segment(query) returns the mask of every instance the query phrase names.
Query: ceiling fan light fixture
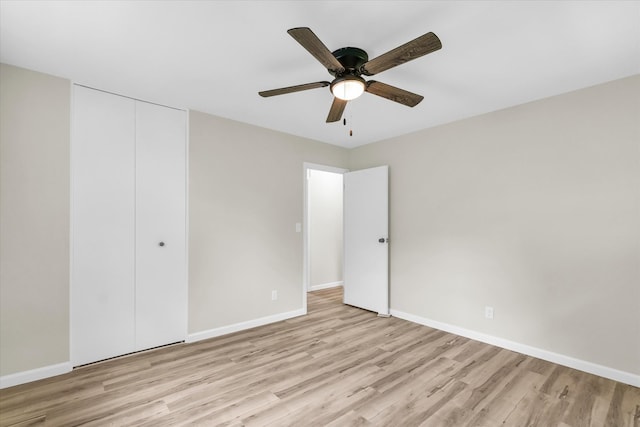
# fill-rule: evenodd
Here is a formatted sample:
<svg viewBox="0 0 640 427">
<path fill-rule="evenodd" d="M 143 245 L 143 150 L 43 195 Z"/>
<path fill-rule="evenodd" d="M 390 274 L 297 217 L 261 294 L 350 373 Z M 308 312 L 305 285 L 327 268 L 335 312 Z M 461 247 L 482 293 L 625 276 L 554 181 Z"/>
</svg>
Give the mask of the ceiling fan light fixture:
<svg viewBox="0 0 640 427">
<path fill-rule="evenodd" d="M 348 101 L 358 98 L 365 90 L 365 81 L 361 77 L 352 75 L 345 75 L 335 79 L 331 84 L 331 91 L 334 96 L 342 100 Z"/>
<path fill-rule="evenodd" d="M 423 96 L 389 85 L 373 80 L 366 81 L 360 75 L 373 76 L 381 72 L 441 49 L 442 45 L 438 37 L 432 32 L 427 33 L 370 60 L 366 51 L 356 47 L 344 47 L 331 52 L 317 36 L 307 27 L 296 27 L 287 31 L 295 40 L 322 64 L 331 75 L 335 77 L 334 82 L 322 81 L 257 92 L 261 97 L 268 97 L 329 86 L 333 96 L 332 104 L 326 122 L 330 123 L 339 121 L 342 117 L 345 107 L 349 101 L 357 98 L 365 91 L 369 93 L 409 107 L 414 107 L 423 100 Z"/>
</svg>

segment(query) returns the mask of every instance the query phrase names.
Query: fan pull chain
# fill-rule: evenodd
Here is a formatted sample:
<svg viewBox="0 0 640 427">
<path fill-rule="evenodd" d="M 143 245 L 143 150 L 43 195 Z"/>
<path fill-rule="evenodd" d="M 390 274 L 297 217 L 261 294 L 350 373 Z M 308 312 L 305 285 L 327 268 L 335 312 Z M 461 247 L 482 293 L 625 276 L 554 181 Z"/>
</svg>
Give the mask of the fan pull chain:
<svg viewBox="0 0 640 427">
<path fill-rule="evenodd" d="M 343 118 L 343 126 L 346 126 L 347 120 L 346 122 L 346 118 Z M 351 128 L 349 131 L 349 136 L 353 136 L 353 131 Z"/>
<path fill-rule="evenodd" d="M 346 117 L 343 117 L 343 126 L 346 126 L 347 122 Z M 349 131 L 349 136 L 352 137 L 353 135 L 353 133 L 352 126 Z M 352 114 L 350 114 L 350 121 L 352 121 Z"/>
</svg>

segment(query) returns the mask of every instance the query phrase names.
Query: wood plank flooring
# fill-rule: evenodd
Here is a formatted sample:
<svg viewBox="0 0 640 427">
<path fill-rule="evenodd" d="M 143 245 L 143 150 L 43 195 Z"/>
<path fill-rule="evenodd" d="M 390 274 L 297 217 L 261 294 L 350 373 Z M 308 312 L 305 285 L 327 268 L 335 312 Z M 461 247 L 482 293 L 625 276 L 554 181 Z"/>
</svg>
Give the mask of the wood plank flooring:
<svg viewBox="0 0 640 427">
<path fill-rule="evenodd" d="M 309 293 L 309 315 L 192 344 L 179 344 L 82 367 L 64 375 L 6 389 L 0 391 L 0 426 L 46 425 L 51 426 L 171 426 L 192 425 L 215 426 L 541 426 L 581 427 L 586 426 L 640 427 L 640 389 L 395 318 L 381 318 L 372 313 L 341 304 L 341 287 Z"/>
</svg>

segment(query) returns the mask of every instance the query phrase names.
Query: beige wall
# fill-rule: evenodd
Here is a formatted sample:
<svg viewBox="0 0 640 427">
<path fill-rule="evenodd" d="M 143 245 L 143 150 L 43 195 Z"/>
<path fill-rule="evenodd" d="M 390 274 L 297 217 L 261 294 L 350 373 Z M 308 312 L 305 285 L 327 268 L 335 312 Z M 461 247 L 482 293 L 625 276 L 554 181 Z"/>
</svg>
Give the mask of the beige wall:
<svg viewBox="0 0 640 427">
<path fill-rule="evenodd" d="M 346 149 L 268 130 L 193 111 L 190 115 L 189 228 L 189 332 L 194 333 L 302 308 L 302 276 L 303 258 L 302 233 L 296 233 L 295 224 L 303 222 L 303 162 L 309 162 L 345 168 L 349 155 Z M 278 300 L 271 301 L 271 290 L 278 290 Z"/>
<path fill-rule="evenodd" d="M 343 282 L 343 177 L 341 173 L 337 173 L 319 170 L 309 169 L 308 186 L 308 199 L 309 271 L 309 278 L 310 286 L 318 286 Z"/>
<path fill-rule="evenodd" d="M 6 65 L 0 65 L 0 376 L 66 362 L 69 358 L 69 207 L 70 88 L 69 81 Z"/>
<path fill-rule="evenodd" d="M 295 233 L 295 223 L 303 221 L 303 162 L 354 168 L 390 164 L 391 244 L 391 308 L 632 373 L 640 374 L 640 316 L 640 117 L 640 78 L 636 76 L 359 148 L 352 151 L 195 112 L 190 114 L 190 198 L 189 331 L 193 333 L 299 309 L 302 301 L 302 233 Z M 5 65 L 0 70 L 0 376 L 69 361 L 69 139 L 70 90 L 69 81 Z M 495 307 L 494 321 L 482 317 L 485 304 Z M 278 290 L 279 300 L 271 302 L 272 289 Z"/>
<path fill-rule="evenodd" d="M 640 375 L 640 98 L 640 76 L 635 76 L 358 148 L 351 152 L 350 169 L 390 164 L 390 267 L 391 309 Z M 495 320 L 484 319 L 484 306 L 494 306 Z"/>
<path fill-rule="evenodd" d="M 302 221 L 303 199 L 303 162 L 311 162 L 344 167 L 349 159 L 345 149 L 219 118 L 193 111 L 190 116 L 190 235 L 189 332 L 197 332 L 302 308 L 302 233 L 296 233 L 295 224 Z M 2 64 L 0 77 L 1 113 L 1 257 L 0 308 L 1 376 L 69 362 L 69 211 L 70 81 Z M 278 290 L 278 301 L 271 302 L 271 290 Z"/>
</svg>

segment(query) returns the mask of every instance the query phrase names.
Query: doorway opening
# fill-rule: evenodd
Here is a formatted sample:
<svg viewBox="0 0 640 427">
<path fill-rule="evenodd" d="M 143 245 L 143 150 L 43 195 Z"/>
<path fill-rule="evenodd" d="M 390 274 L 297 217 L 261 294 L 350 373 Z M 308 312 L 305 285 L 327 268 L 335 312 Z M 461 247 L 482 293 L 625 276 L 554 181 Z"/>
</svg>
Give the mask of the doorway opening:
<svg viewBox="0 0 640 427">
<path fill-rule="evenodd" d="M 322 165 L 304 163 L 304 222 L 303 226 L 304 234 L 304 278 L 303 282 L 305 299 L 306 292 L 340 286 L 343 284 L 343 174 L 349 170 Z"/>
</svg>

